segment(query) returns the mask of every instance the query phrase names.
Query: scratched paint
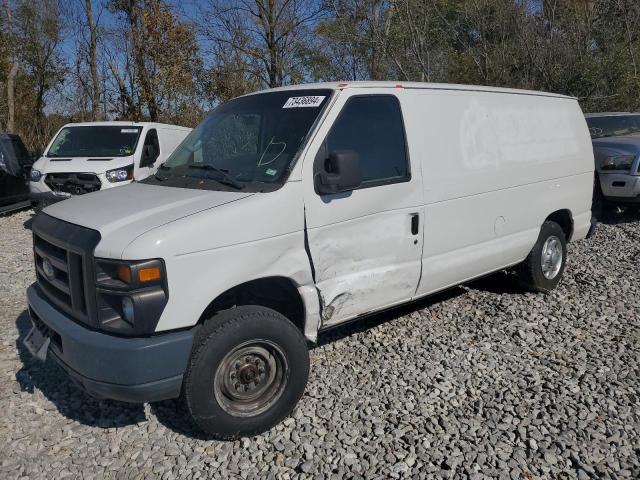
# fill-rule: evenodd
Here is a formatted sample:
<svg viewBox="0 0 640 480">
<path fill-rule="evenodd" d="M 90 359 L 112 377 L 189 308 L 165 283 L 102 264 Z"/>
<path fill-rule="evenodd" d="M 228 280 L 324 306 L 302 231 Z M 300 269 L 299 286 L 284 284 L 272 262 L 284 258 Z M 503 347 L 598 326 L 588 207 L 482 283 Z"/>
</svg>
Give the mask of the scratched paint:
<svg viewBox="0 0 640 480">
<path fill-rule="evenodd" d="M 350 221 L 309 230 L 309 242 L 316 272 L 316 283 L 322 297 L 322 325 L 326 326 L 335 324 L 367 311 L 378 309 L 411 298 L 419 281 L 421 249 L 420 241 L 417 245 L 412 239 L 408 211 L 394 211 L 371 215 Z"/>
</svg>

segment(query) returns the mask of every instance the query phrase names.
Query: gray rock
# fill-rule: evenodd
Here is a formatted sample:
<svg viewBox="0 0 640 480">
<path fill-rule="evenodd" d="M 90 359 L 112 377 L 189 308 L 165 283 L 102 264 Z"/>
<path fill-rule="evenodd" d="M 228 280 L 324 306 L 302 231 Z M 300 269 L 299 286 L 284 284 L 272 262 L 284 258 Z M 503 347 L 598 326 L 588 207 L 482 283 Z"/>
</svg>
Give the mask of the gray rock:
<svg viewBox="0 0 640 480">
<path fill-rule="evenodd" d="M 618 223 L 600 226 L 592 240 L 569 244 L 567 270 L 558 288 L 546 296 L 521 292 L 511 274 L 501 273 L 453 290 L 433 299 L 322 334 L 320 345 L 310 350 L 311 368 L 307 391 L 291 417 L 265 434 L 232 442 L 209 441 L 188 422 L 176 401 L 140 406 L 92 399 L 80 391 L 54 364 L 33 361 L 19 344 L 29 326 L 24 291 L 34 280 L 30 230 L 23 228 L 31 213 L 21 212 L 0 218 L 0 390 L 2 412 L 0 478 L 172 479 L 177 478 L 464 478 L 637 478 L 640 467 L 637 450 L 640 433 L 637 420 L 640 360 L 638 333 L 640 326 L 640 272 L 638 268 L 640 217 L 621 217 Z"/>
</svg>

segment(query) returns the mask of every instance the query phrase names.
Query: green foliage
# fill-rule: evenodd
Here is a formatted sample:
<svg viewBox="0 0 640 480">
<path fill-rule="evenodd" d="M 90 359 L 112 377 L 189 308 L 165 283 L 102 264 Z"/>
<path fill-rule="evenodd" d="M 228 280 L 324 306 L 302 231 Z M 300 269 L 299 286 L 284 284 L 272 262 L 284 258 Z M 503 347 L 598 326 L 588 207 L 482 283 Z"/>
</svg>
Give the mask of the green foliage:
<svg viewBox="0 0 640 480">
<path fill-rule="evenodd" d="M 25 137 L 28 145 L 43 147 L 58 126 L 65 121 L 92 118 L 98 101 L 101 117 L 125 119 L 151 119 L 192 126 L 198 123 L 212 105 L 260 88 L 317 80 L 389 80 L 467 83 L 550 91 L 578 97 L 585 111 L 640 110 L 640 0 L 266 0 L 196 0 L 188 10 L 169 0 L 3 0 L 0 20 L 0 129 L 8 122 L 8 76 L 13 64 L 20 66 L 15 77 L 15 129 Z M 95 74 L 89 83 L 87 4 L 91 9 L 98 37 Z"/>
<path fill-rule="evenodd" d="M 343 0 L 332 3 L 332 13 L 315 28 L 322 48 L 310 67 L 317 79 L 389 79 L 477 84 L 542 90 L 578 96 L 585 110 L 632 110 L 640 108 L 640 2 L 629 0 L 545 0 L 541 2 L 522 0 L 402 0 L 389 1 L 360 0 Z"/>
</svg>

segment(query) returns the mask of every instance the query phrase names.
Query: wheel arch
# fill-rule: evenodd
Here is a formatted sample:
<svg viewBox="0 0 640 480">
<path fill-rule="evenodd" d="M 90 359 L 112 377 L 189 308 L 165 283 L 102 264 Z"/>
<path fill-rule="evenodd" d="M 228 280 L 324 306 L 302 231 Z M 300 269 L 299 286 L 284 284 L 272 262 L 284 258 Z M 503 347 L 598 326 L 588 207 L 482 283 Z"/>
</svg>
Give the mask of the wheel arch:
<svg viewBox="0 0 640 480">
<path fill-rule="evenodd" d="M 290 278 L 283 276 L 270 276 L 255 279 L 244 282 L 228 289 L 212 300 L 201 314 L 197 324 L 202 323 L 220 311 L 229 309 L 238 306 L 254 305 L 273 309 L 287 318 L 309 339 L 307 306 L 305 300 L 301 294 L 299 286 Z"/>
<path fill-rule="evenodd" d="M 571 240 L 573 234 L 574 226 L 573 217 L 571 212 L 568 208 L 555 211 L 546 217 L 545 221 L 552 221 L 558 224 L 562 229 L 565 235 L 565 239 L 567 243 Z"/>
</svg>

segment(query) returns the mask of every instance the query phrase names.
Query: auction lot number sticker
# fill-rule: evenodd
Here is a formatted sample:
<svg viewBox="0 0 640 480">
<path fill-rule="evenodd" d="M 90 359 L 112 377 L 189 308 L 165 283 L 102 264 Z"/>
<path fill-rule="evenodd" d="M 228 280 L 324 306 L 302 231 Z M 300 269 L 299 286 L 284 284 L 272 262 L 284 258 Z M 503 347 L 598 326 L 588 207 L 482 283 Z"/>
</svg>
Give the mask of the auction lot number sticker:
<svg viewBox="0 0 640 480">
<path fill-rule="evenodd" d="M 290 108 L 313 107 L 318 107 L 322 102 L 325 98 L 325 96 L 302 96 L 298 97 L 290 97 L 283 106 L 282 108 Z"/>
</svg>

